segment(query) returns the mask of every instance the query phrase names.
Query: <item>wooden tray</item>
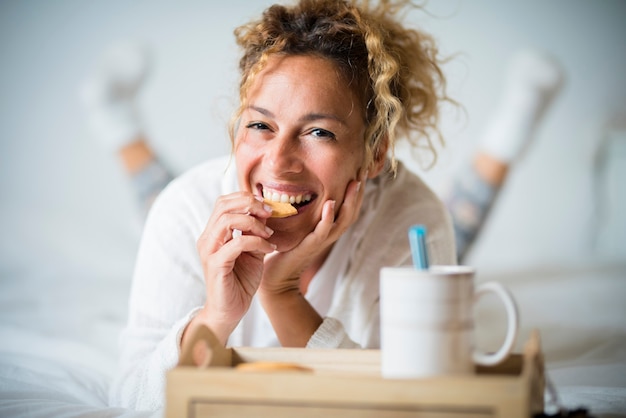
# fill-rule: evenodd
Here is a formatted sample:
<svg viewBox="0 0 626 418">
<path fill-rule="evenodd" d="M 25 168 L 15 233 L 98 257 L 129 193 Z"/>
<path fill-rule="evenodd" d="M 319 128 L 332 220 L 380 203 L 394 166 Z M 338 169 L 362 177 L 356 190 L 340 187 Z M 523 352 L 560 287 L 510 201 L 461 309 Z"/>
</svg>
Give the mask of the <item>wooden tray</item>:
<svg viewBox="0 0 626 418">
<path fill-rule="evenodd" d="M 544 368 L 538 331 L 533 331 L 525 346 L 523 354 L 513 354 L 506 362 L 494 367 L 478 367 L 475 375 L 403 380 L 397 379 L 383 379 L 380 375 L 380 350 L 272 348 L 222 348 L 208 328 L 198 328 L 188 345 L 184 347 L 179 365 L 168 373 L 166 395 L 166 416 L 171 418 L 190 417 L 288 417 L 292 418 L 325 417 L 394 417 L 448 418 L 475 417 L 526 418 L 543 411 L 544 383 Z M 308 371 L 244 371 L 237 367 L 240 363 L 281 362 L 304 366 Z"/>
</svg>

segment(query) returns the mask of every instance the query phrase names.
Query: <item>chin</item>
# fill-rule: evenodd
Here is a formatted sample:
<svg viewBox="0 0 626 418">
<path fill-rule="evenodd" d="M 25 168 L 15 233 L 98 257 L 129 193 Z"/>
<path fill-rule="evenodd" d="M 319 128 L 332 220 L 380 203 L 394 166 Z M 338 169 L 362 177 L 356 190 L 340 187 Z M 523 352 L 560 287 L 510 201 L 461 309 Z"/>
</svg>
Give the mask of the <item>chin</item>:
<svg viewBox="0 0 626 418">
<path fill-rule="evenodd" d="M 269 238 L 269 242 L 276 245 L 278 252 L 286 252 L 291 250 L 297 246 L 303 239 L 299 237 L 295 238 L 292 236 L 287 236 L 287 234 L 277 231 L 273 236 Z"/>
</svg>

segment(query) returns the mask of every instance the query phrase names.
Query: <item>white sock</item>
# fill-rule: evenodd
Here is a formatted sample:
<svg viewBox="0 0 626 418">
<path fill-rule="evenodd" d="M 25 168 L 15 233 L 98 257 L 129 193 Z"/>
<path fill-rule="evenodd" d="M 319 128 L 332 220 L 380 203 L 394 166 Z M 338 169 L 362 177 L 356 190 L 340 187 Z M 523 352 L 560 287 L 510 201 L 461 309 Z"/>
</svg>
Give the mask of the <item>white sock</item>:
<svg viewBox="0 0 626 418">
<path fill-rule="evenodd" d="M 147 50 L 140 45 L 130 43 L 114 44 L 107 49 L 100 59 L 96 71 L 81 86 L 80 95 L 87 112 L 87 124 L 93 135 L 109 150 L 115 151 L 137 140 L 141 133 L 141 122 L 137 105 L 137 95 L 145 80 L 149 69 L 149 58 Z"/>
<path fill-rule="evenodd" d="M 480 150 L 505 163 L 510 163 L 521 156 L 526 146 L 530 141 L 536 127 L 547 109 L 563 84 L 563 71 L 554 59 L 537 51 L 529 50 L 516 53 L 511 61 L 506 78 L 502 99 L 495 113 L 490 120 L 484 135 L 480 142 Z"/>
</svg>

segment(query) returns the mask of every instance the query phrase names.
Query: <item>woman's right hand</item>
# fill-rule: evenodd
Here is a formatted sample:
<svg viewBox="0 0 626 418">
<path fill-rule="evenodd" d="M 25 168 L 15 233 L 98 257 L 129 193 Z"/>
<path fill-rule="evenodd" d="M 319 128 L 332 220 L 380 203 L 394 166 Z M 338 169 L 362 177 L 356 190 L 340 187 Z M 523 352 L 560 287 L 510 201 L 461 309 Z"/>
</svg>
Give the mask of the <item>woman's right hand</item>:
<svg viewBox="0 0 626 418">
<path fill-rule="evenodd" d="M 274 233 L 265 223 L 273 211 L 258 198 L 248 192 L 237 192 L 219 198 L 204 230 L 197 242 L 197 249 L 202 264 L 206 285 L 206 301 L 202 310 L 192 321 L 188 328 L 200 323 L 209 327 L 224 345 L 230 335 L 250 306 L 251 301 L 259 286 L 263 273 L 263 261 L 265 254 L 273 252 L 277 247 L 266 240 Z"/>
</svg>

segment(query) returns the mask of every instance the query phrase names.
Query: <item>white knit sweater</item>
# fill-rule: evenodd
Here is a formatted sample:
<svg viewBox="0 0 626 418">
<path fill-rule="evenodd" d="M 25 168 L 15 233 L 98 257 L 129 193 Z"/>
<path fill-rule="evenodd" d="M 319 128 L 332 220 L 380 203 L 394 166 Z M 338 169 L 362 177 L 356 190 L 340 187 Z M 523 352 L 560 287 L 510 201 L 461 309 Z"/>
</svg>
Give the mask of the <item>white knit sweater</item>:
<svg viewBox="0 0 626 418">
<path fill-rule="evenodd" d="M 120 338 L 121 351 L 120 370 L 110 392 L 110 405 L 128 407 L 140 410 L 156 410 L 164 405 L 165 372 L 178 363 L 182 330 L 204 304 L 205 288 L 201 265 L 196 249 L 196 241 L 204 228 L 217 198 L 237 190 L 235 163 L 226 157 L 203 163 L 174 180 L 157 199 L 147 219 L 136 263 L 131 292 L 128 323 Z M 427 225 L 429 258 L 432 264 L 456 264 L 452 226 L 445 208 L 432 191 L 415 175 L 399 163 L 397 177 L 384 174 L 366 183 L 364 200 L 359 218 L 335 244 L 327 259 L 310 284 L 306 298 L 325 320 L 308 342 L 308 347 L 342 348 L 347 347 L 379 348 L 379 272 L 381 267 L 411 264 L 407 232 L 409 226 L 418 223 Z M 258 301 L 254 300 L 249 310 L 229 339 L 229 346 L 277 346 L 278 341 L 267 317 Z"/>
</svg>

